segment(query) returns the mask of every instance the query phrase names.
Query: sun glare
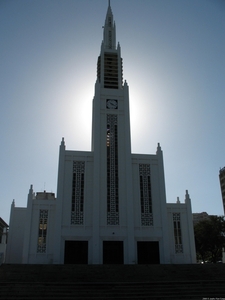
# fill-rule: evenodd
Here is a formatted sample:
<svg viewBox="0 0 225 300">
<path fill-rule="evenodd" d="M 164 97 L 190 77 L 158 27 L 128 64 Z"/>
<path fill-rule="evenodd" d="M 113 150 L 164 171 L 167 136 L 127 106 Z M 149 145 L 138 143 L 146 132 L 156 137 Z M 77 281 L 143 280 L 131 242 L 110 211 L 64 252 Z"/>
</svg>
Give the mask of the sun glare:
<svg viewBox="0 0 225 300">
<path fill-rule="evenodd" d="M 166 111 L 160 107 L 158 100 L 161 96 L 157 93 L 157 89 L 155 90 L 149 90 L 134 88 L 130 89 L 130 105 L 131 131 L 131 135 L 132 151 L 141 153 L 144 152 L 149 153 L 149 151 L 155 151 L 156 144 L 159 140 L 158 139 L 162 132 L 165 124 L 159 121 L 159 110 L 161 114 L 160 118 L 163 118 L 162 113 Z M 141 87 L 141 84 L 136 83 L 136 87 L 137 86 Z M 146 93 L 149 96 L 146 100 Z M 154 143 L 150 146 L 151 142 Z"/>
</svg>

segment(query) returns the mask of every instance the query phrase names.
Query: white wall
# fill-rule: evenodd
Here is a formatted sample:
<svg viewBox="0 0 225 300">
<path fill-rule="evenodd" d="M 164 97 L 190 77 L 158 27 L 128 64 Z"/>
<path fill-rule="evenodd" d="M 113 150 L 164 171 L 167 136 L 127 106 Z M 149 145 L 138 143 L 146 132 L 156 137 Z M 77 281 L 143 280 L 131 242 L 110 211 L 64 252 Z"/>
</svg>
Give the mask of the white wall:
<svg viewBox="0 0 225 300">
<path fill-rule="evenodd" d="M 194 239 L 194 234 L 192 216 L 190 212 L 190 203 L 171 203 L 167 205 L 168 221 L 168 225 L 170 241 L 170 257 L 171 263 L 178 264 L 189 264 L 196 263 L 196 255 Z M 180 217 L 181 229 L 183 249 L 183 253 L 175 253 L 174 227 L 173 226 L 173 213 L 180 213 Z"/>
<path fill-rule="evenodd" d="M 53 246 L 54 230 L 55 216 L 55 212 L 56 200 L 33 200 L 32 218 L 32 222 L 30 225 L 30 233 L 29 244 L 23 245 L 27 247 L 28 247 L 28 254 L 27 263 L 34 264 L 36 263 L 41 264 L 51 264 L 53 261 Z M 39 216 L 40 210 L 48 210 L 47 232 L 46 243 L 47 244 L 46 249 L 46 253 L 37 253 L 38 232 L 39 224 Z"/>
</svg>

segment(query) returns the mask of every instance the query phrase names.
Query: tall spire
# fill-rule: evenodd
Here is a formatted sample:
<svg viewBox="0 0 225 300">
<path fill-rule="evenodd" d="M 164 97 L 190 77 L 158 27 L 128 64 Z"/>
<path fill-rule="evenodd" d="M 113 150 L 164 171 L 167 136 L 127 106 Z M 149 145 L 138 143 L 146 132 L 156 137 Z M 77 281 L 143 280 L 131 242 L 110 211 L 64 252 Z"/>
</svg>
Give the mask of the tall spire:
<svg viewBox="0 0 225 300">
<path fill-rule="evenodd" d="M 104 30 L 104 34 L 103 38 L 104 48 L 106 49 L 115 50 L 116 48 L 116 32 L 115 23 L 113 19 L 113 16 L 110 4 L 110 0 L 109 0 L 108 4 L 108 8 L 105 21 Z"/>
<path fill-rule="evenodd" d="M 103 36 L 103 40 L 102 42 L 100 56 L 98 57 L 97 68 L 97 77 L 98 81 L 95 83 L 100 83 L 101 87 L 112 89 L 117 89 L 122 88 L 123 82 L 123 71 L 121 53 L 121 49 L 119 43 L 116 48 L 116 28 L 115 23 L 113 19 L 113 14 L 110 5 L 110 0 L 108 3 L 108 7 L 105 20 Z"/>
</svg>

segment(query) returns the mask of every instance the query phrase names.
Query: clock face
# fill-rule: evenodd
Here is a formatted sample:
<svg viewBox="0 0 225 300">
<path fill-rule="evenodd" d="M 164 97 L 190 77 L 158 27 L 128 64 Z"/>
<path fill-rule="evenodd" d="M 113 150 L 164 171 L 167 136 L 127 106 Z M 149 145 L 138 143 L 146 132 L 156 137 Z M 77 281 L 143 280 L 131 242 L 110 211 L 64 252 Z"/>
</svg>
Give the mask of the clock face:
<svg viewBox="0 0 225 300">
<path fill-rule="evenodd" d="M 106 107 L 109 109 L 117 109 L 118 107 L 118 101 L 114 99 L 107 99 L 106 103 Z"/>
</svg>

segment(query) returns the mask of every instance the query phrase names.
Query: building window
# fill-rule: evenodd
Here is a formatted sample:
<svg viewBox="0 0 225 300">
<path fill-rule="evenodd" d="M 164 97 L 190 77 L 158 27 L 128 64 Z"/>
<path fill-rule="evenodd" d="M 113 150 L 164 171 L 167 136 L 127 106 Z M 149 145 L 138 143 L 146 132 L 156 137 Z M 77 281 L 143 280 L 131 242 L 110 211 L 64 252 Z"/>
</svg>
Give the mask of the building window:
<svg viewBox="0 0 225 300">
<path fill-rule="evenodd" d="M 182 235 L 181 230 L 181 222 L 180 213 L 173 213 L 173 221 L 174 231 L 175 247 L 175 253 L 183 253 Z"/>
<path fill-rule="evenodd" d="M 39 215 L 39 225 L 38 238 L 37 253 L 46 253 L 46 244 L 47 232 L 48 214 L 48 210 L 40 210 Z"/>
<path fill-rule="evenodd" d="M 71 218 L 71 224 L 78 225 L 79 225 L 83 224 L 84 208 L 84 180 L 85 166 L 85 162 L 83 161 L 74 161 L 73 164 L 73 169 L 72 190 L 72 197 Z"/>
<path fill-rule="evenodd" d="M 140 164 L 139 167 L 140 188 L 140 195 L 141 215 L 141 225 L 144 226 L 153 226 L 153 222 L 152 203 L 151 187 L 150 170 L 150 165 L 148 164 Z"/>
<path fill-rule="evenodd" d="M 107 158 L 107 225 L 119 225 L 119 203 L 118 180 L 118 136 L 117 119 L 117 115 L 109 114 L 108 113 L 107 118 L 106 138 Z"/>
</svg>

